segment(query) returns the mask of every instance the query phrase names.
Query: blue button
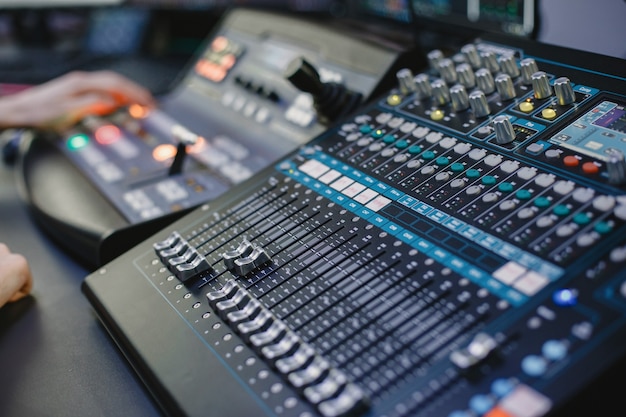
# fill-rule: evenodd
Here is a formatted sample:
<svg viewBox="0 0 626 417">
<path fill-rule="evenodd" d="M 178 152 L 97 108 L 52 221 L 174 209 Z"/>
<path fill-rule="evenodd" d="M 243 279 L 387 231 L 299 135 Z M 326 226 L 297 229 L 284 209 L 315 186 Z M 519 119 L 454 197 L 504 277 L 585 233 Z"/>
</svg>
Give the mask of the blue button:
<svg viewBox="0 0 626 417">
<path fill-rule="evenodd" d="M 556 305 L 563 307 L 567 307 L 575 305 L 577 302 L 577 291 L 569 289 L 560 289 L 562 290 L 555 291 L 553 295 L 553 300 Z"/>
<path fill-rule="evenodd" d="M 448 417 L 472 417 L 472 414 L 471 414 L 467 411 L 456 410 L 449 414 Z"/>
<path fill-rule="evenodd" d="M 556 340 L 547 340 L 542 347 L 542 354 L 548 359 L 554 361 L 558 361 L 564 359 L 567 355 L 567 346 L 564 342 Z"/>
<path fill-rule="evenodd" d="M 480 416 L 488 412 L 494 405 L 494 400 L 490 396 L 479 394 L 480 395 L 475 395 L 470 399 L 469 403 L 470 409 Z"/>
<path fill-rule="evenodd" d="M 547 366 L 547 362 L 543 357 L 535 355 L 529 355 L 522 360 L 521 365 L 523 372 L 530 376 L 537 377 L 542 375 L 546 372 Z"/>
<path fill-rule="evenodd" d="M 515 383 L 510 379 L 500 378 L 493 381 L 491 385 L 491 390 L 493 394 L 500 398 L 505 396 L 512 392 L 515 387 Z"/>
</svg>

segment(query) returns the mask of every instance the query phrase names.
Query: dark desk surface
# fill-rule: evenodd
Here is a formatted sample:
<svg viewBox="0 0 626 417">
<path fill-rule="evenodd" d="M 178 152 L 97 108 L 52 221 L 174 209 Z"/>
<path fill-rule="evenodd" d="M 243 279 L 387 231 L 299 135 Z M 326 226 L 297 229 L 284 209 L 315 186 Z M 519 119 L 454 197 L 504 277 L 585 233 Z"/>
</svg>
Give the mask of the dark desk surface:
<svg viewBox="0 0 626 417">
<path fill-rule="evenodd" d="M 96 318 L 89 304 L 80 291 L 80 284 L 88 272 L 56 247 L 36 226 L 19 197 L 12 168 L 0 163 L 0 241 L 6 243 L 15 252 L 22 253 L 29 260 L 35 283 L 32 296 L 0 309 L 0 415 L 6 417 L 21 416 L 156 416 L 160 413 L 141 383 Z"/>
</svg>

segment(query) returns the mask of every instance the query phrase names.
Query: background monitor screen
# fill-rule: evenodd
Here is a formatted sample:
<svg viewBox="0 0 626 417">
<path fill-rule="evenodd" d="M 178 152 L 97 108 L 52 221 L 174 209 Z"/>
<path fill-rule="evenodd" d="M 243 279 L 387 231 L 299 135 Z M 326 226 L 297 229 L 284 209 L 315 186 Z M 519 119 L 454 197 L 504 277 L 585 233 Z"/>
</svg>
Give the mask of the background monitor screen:
<svg viewBox="0 0 626 417">
<path fill-rule="evenodd" d="M 475 30 L 481 32 L 501 32 L 521 36 L 531 36 L 535 30 L 536 0 L 411 0 L 410 4 L 416 22 L 429 22 L 455 26 Z M 439 26 L 439 29 L 445 30 L 446 26 Z"/>
</svg>

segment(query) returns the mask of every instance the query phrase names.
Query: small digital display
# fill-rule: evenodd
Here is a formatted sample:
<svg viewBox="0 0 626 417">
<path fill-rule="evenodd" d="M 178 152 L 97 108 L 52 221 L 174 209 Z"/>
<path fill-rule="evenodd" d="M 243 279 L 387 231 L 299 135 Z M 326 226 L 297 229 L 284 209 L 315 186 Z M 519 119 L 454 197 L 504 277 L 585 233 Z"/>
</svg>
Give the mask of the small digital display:
<svg viewBox="0 0 626 417">
<path fill-rule="evenodd" d="M 410 22 L 410 13 L 408 4 L 409 0 L 366 0 L 358 1 L 359 0 L 353 2 L 357 14 L 363 14 L 376 17 L 380 17 L 385 19 L 389 19 L 393 21 L 403 22 L 407 23 Z"/>
<path fill-rule="evenodd" d="M 626 103 L 618 103 L 611 101 L 602 101 L 587 113 L 569 125 L 548 141 L 551 143 L 604 161 L 608 159 L 607 155 L 610 150 L 616 149 L 626 154 Z"/>
</svg>

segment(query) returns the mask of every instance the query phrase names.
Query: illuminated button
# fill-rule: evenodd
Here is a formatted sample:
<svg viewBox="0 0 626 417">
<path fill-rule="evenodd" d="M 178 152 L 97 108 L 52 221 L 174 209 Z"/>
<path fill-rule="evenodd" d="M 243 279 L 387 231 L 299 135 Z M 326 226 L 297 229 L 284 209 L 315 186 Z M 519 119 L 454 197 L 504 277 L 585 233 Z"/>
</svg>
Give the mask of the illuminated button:
<svg viewBox="0 0 626 417">
<path fill-rule="evenodd" d="M 573 216 L 573 222 L 577 224 L 578 225 L 584 225 L 588 224 L 591 220 L 591 219 L 587 214 L 583 213 L 577 213 L 577 214 Z"/>
<path fill-rule="evenodd" d="M 564 359 L 567 355 L 567 346 L 564 342 L 556 340 L 548 340 L 543 344 L 542 348 L 542 352 L 543 356 L 552 361 L 556 361 Z"/>
<path fill-rule="evenodd" d="M 161 144 L 154 148 L 152 152 L 152 155 L 155 160 L 160 162 L 165 161 L 175 156 L 177 151 L 175 146 L 171 144 Z"/>
<path fill-rule="evenodd" d="M 138 104 L 133 104 L 129 106 L 128 111 L 130 115 L 134 118 L 139 119 L 144 118 L 148 115 L 149 111 L 150 110 L 146 107 Z"/>
<path fill-rule="evenodd" d="M 541 113 L 542 117 L 548 120 L 550 120 L 554 119 L 557 115 L 556 111 L 554 109 L 550 108 L 544 108 Z"/>
<path fill-rule="evenodd" d="M 546 372 L 547 368 L 547 362 L 543 357 L 535 355 L 527 355 L 522 361 L 521 365 L 523 372 L 530 376 L 537 377 L 542 375 Z"/>
<path fill-rule="evenodd" d="M 599 167 L 595 164 L 592 162 L 587 162 L 582 165 L 582 169 L 585 174 L 589 175 L 593 175 L 598 173 L 599 171 Z"/>
<path fill-rule="evenodd" d="M 68 149 L 73 150 L 78 150 L 86 146 L 89 142 L 89 138 L 87 135 L 83 134 L 76 134 L 78 135 L 71 136 L 67 141 L 67 145 Z"/>
<path fill-rule="evenodd" d="M 466 177 L 472 179 L 478 178 L 480 176 L 480 172 L 478 170 L 474 169 L 468 169 L 466 173 Z"/>
<path fill-rule="evenodd" d="M 521 103 L 520 103 L 519 107 L 520 111 L 524 112 L 525 113 L 529 113 L 534 110 L 534 106 L 532 102 L 529 102 L 525 101 Z"/>
<path fill-rule="evenodd" d="M 362 125 L 359 127 L 359 131 L 362 133 L 366 134 L 372 132 L 373 128 L 371 126 L 367 125 Z"/>
<path fill-rule="evenodd" d="M 489 411 L 495 404 L 494 399 L 487 395 L 479 394 L 471 397 L 469 402 L 469 406 L 471 410 L 478 415 L 482 415 Z"/>
<path fill-rule="evenodd" d="M 579 159 L 574 156 L 570 155 L 563 158 L 563 162 L 566 166 L 571 167 L 575 167 L 579 165 Z"/>
<path fill-rule="evenodd" d="M 507 193 L 513 191 L 514 188 L 512 184 L 507 182 L 503 182 L 498 186 L 499 191 Z"/>
<path fill-rule="evenodd" d="M 527 190 L 521 189 L 523 190 L 519 190 L 516 194 L 516 198 L 520 200 L 527 200 L 531 198 L 532 196 L 532 194 Z"/>
<path fill-rule="evenodd" d="M 98 143 L 103 145 L 107 145 L 115 142 L 121 138 L 121 134 L 120 129 L 113 125 L 105 125 L 97 128 L 95 132 L 95 137 Z"/>
<path fill-rule="evenodd" d="M 396 141 L 396 137 L 393 135 L 390 134 L 383 136 L 382 141 L 387 144 L 390 144 Z M 375 135 L 374 137 L 376 137 Z"/>
<path fill-rule="evenodd" d="M 379 138 L 383 137 L 384 133 L 384 131 L 380 129 L 376 129 L 378 130 L 374 130 L 371 134 L 371 136 L 378 139 Z M 395 141 L 395 138 L 394 139 Z"/>
<path fill-rule="evenodd" d="M 432 120 L 437 121 L 438 121 L 442 120 L 445 116 L 445 112 L 441 110 L 437 109 L 432 112 L 430 116 Z"/>
<path fill-rule="evenodd" d="M 400 104 L 402 100 L 400 95 L 395 94 L 391 94 L 387 99 L 387 104 L 391 105 L 392 106 L 396 106 Z"/>
<path fill-rule="evenodd" d="M 515 387 L 515 383 L 511 379 L 499 378 L 492 382 L 491 387 L 491 391 L 495 396 L 500 398 L 505 396 L 512 392 Z"/>
<path fill-rule="evenodd" d="M 561 307 L 569 307 L 577 304 L 577 297 L 578 296 L 577 291 L 569 289 L 561 289 L 554 292 L 552 298 L 555 304 Z"/>
<path fill-rule="evenodd" d="M 422 147 L 418 145 L 411 145 L 413 146 L 409 147 L 408 152 L 411 154 L 417 154 L 421 152 L 422 152 Z"/>
<path fill-rule="evenodd" d="M 496 182 L 496 178 L 492 176 L 488 175 L 484 177 L 483 177 L 481 181 L 484 185 L 494 185 Z"/>
</svg>

